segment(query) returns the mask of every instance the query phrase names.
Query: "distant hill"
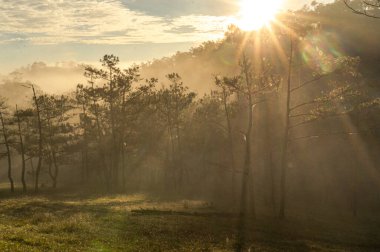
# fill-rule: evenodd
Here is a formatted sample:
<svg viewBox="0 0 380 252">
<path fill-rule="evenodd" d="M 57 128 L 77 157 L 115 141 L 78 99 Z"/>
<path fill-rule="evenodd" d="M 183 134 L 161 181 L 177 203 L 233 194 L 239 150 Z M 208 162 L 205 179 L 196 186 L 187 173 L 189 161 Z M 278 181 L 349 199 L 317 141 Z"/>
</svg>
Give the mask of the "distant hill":
<svg viewBox="0 0 380 252">
<path fill-rule="evenodd" d="M 172 57 L 156 60 L 142 65 L 142 77 L 157 77 L 160 81 L 160 83 L 167 82 L 165 76 L 170 73 L 174 72 L 178 73 L 182 77 L 185 84 L 198 93 L 203 93 L 208 91 L 212 86 L 214 77 L 212 76 L 222 74 L 234 74 L 238 73 L 238 63 L 239 59 L 236 48 L 231 44 L 224 41 L 208 41 L 197 47 L 193 48 L 187 52 L 179 52 Z"/>
</svg>

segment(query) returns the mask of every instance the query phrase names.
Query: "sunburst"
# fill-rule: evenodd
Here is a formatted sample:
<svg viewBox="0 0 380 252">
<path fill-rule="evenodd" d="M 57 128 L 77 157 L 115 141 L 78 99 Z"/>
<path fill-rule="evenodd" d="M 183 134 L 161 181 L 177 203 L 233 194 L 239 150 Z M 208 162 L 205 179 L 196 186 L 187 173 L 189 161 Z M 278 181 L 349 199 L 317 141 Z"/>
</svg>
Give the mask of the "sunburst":
<svg viewBox="0 0 380 252">
<path fill-rule="evenodd" d="M 243 30 L 257 30 L 269 24 L 273 20 L 274 20 L 276 15 L 279 11 L 282 4 L 282 0 L 241 0 L 240 5 L 240 10 L 236 24 Z"/>
</svg>

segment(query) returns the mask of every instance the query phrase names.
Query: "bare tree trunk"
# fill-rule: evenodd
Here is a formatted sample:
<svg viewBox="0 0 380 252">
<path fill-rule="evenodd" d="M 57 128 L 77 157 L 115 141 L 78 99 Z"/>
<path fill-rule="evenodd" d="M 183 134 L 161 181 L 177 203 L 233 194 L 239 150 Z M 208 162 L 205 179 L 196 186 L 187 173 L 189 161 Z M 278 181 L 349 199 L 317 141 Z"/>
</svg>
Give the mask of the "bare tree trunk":
<svg viewBox="0 0 380 252">
<path fill-rule="evenodd" d="M 122 145 L 121 150 L 121 154 L 122 170 L 122 188 L 125 189 L 126 187 L 126 174 L 125 157 L 125 147 L 123 142 Z"/>
<path fill-rule="evenodd" d="M 55 147 L 53 139 L 53 133 L 54 135 L 52 128 L 53 127 L 50 119 L 50 115 L 48 115 L 48 119 L 47 121 L 49 133 L 49 147 L 50 154 L 49 152 L 50 159 L 49 170 L 49 174 L 52 180 L 52 187 L 55 188 L 56 188 L 58 173 L 59 168 L 57 163 Z M 54 172 L 52 172 L 51 166 L 51 162 L 54 166 Z"/>
<path fill-rule="evenodd" d="M 2 129 L 4 140 L 5 148 L 6 146 L 8 165 L 8 178 L 10 182 L 10 188 L 11 192 L 14 192 L 14 182 L 12 176 L 12 163 L 10 149 L 7 132 L 6 131 L 5 124 L 2 112 L 0 110 L 0 120 L 2 124 Z"/>
<path fill-rule="evenodd" d="M 170 181 L 172 177 L 175 189 L 178 185 L 177 184 L 177 180 L 175 172 L 176 172 L 175 165 L 176 164 L 175 159 L 175 143 L 174 141 L 172 121 L 170 114 L 169 115 L 170 112 L 169 111 L 167 116 L 168 124 L 169 144 L 170 146 L 168 150 L 168 158 L 169 172 L 166 174 L 168 175 L 166 179 L 168 185 L 170 184 L 169 181 Z"/>
<path fill-rule="evenodd" d="M 234 149 L 232 132 L 232 128 L 231 123 L 230 114 L 228 110 L 227 99 L 228 96 L 225 88 L 223 86 L 223 102 L 225 115 L 227 124 L 228 136 L 229 147 L 230 159 L 230 167 L 232 171 L 231 184 L 231 192 L 233 201 L 235 201 L 236 194 L 235 189 L 236 177 L 235 164 Z"/>
<path fill-rule="evenodd" d="M 49 175 L 52 181 L 52 188 L 56 188 L 57 184 L 58 173 L 59 169 L 56 158 L 56 154 L 54 150 L 50 149 L 49 158 L 49 167 L 48 172 L 49 170 Z M 53 173 L 52 166 L 54 166 L 54 171 Z"/>
<path fill-rule="evenodd" d="M 275 165 L 273 161 L 272 152 L 272 150 L 270 150 L 269 155 L 269 164 L 268 164 L 270 172 L 270 200 L 274 216 L 276 216 L 276 206 L 275 189 Z"/>
<path fill-rule="evenodd" d="M 288 148 L 289 134 L 290 112 L 291 87 L 291 78 L 293 58 L 293 41 L 291 37 L 290 42 L 290 50 L 288 70 L 286 97 L 286 103 L 285 122 L 285 126 L 283 140 L 282 145 L 281 168 L 281 181 L 280 186 L 281 190 L 280 199 L 280 207 L 279 218 L 284 220 L 285 216 L 286 191 L 286 182 L 287 158 Z"/>
<path fill-rule="evenodd" d="M 180 134 L 179 123 L 177 122 L 176 126 L 177 144 L 177 160 L 176 165 L 179 166 L 179 180 L 178 182 L 179 188 L 181 192 L 183 191 L 184 183 L 184 177 L 183 179 L 184 173 L 184 169 L 182 161 L 182 151 L 180 145 L 181 144 L 180 139 Z"/>
<path fill-rule="evenodd" d="M 27 188 L 25 180 L 25 173 L 26 169 L 25 160 L 25 153 L 23 141 L 21 126 L 21 121 L 20 119 L 17 104 L 16 107 L 16 114 L 18 126 L 18 133 L 19 137 L 21 154 L 22 162 L 21 180 L 23 188 L 23 190 L 24 194 L 27 190 Z"/>
<path fill-rule="evenodd" d="M 252 85 L 251 81 L 249 77 L 249 68 L 247 60 L 244 54 L 243 61 L 243 69 L 245 80 L 247 87 L 248 109 L 248 122 L 246 131 L 244 135 L 245 139 L 245 154 L 243 171 L 242 178 L 242 187 L 241 192 L 240 207 L 238 229 L 238 234 L 237 251 L 242 251 L 244 246 L 245 236 L 245 231 L 246 215 L 248 196 L 250 196 L 251 209 L 253 218 L 255 218 L 255 191 L 251 168 L 251 140 L 253 121 L 253 99 L 251 91 Z M 251 190 L 248 189 L 251 185 Z"/>
<path fill-rule="evenodd" d="M 87 113 L 86 108 L 84 102 L 82 105 L 82 108 L 84 116 L 84 124 L 83 128 L 84 132 L 83 131 L 84 137 L 83 135 L 82 158 L 82 178 L 83 182 L 88 181 L 89 174 L 88 167 L 88 139 L 86 125 Z"/>
<path fill-rule="evenodd" d="M 32 180 L 35 181 L 35 171 L 33 162 L 33 158 L 31 156 L 30 159 L 29 159 L 32 172 Z"/>
<path fill-rule="evenodd" d="M 173 125 L 176 131 L 177 144 L 176 163 L 177 169 L 179 169 L 178 185 L 181 192 L 182 192 L 184 186 L 183 183 L 183 178 L 184 170 L 182 160 L 182 154 L 180 136 L 180 127 L 179 102 L 178 100 L 179 98 L 177 93 L 174 93 L 175 103 L 174 120 Z M 177 92 L 177 84 L 175 81 L 175 92 Z"/>
<path fill-rule="evenodd" d="M 35 175 L 35 189 L 34 187 L 35 192 L 38 192 L 39 186 L 39 176 L 42 164 L 42 150 L 43 146 L 42 133 L 42 126 L 41 121 L 39 104 L 38 103 L 34 86 L 32 85 L 33 94 L 33 98 L 35 103 L 37 115 L 38 123 L 39 140 L 38 149 L 38 162 Z"/>
<path fill-rule="evenodd" d="M 116 132 L 115 119 L 115 109 L 113 99 L 114 99 L 113 95 L 114 89 L 113 76 L 112 69 L 110 66 L 109 71 L 109 84 L 111 96 L 109 102 L 110 108 L 111 126 L 112 144 L 112 148 L 111 146 L 112 151 L 110 157 L 111 165 L 110 169 L 111 173 L 110 175 L 110 179 L 114 184 L 113 183 L 113 188 L 118 188 L 118 157 L 119 153 L 118 148 Z"/>
<path fill-rule="evenodd" d="M 264 104 L 261 110 L 260 117 L 263 123 L 260 127 L 262 131 L 262 136 L 263 136 L 261 140 L 262 144 L 262 150 L 261 154 L 263 155 L 263 167 L 265 171 L 266 178 L 266 182 L 268 183 L 266 198 L 266 203 L 268 207 L 272 209 L 274 216 L 276 216 L 275 195 L 275 165 L 273 161 L 272 152 L 272 146 L 273 144 L 270 119 L 270 114 L 271 110 L 268 104 Z"/>
<path fill-rule="evenodd" d="M 49 155 L 49 160 L 48 169 L 49 175 L 51 178 L 53 182 L 53 186 L 54 184 L 54 177 L 52 171 L 52 163 L 51 152 Z"/>
<path fill-rule="evenodd" d="M 93 103 L 95 115 L 95 119 L 97 130 L 97 134 L 99 149 L 99 154 L 103 167 L 102 171 L 103 171 L 105 182 L 107 189 L 108 190 L 109 190 L 109 186 L 108 169 L 105 152 L 102 141 L 103 137 L 103 135 L 100 123 L 98 107 L 97 106 L 97 102 L 95 97 L 93 97 Z M 93 75 L 92 77 L 91 75 L 91 79 L 90 81 L 92 89 L 94 89 Z"/>
<path fill-rule="evenodd" d="M 52 175 L 53 184 L 52 187 L 55 188 L 56 188 L 57 184 L 57 180 L 59 172 L 59 168 L 56 157 L 56 154 L 54 150 L 52 150 L 52 156 L 54 168 L 54 173 Z"/>
<path fill-rule="evenodd" d="M 252 135 L 253 113 L 253 103 L 251 95 L 249 95 L 249 113 L 248 128 L 246 134 L 246 144 L 245 155 L 244 170 L 248 177 L 250 188 L 250 200 L 251 210 L 250 208 L 253 217 L 255 217 L 256 213 L 255 212 L 255 188 L 254 177 L 254 173 L 252 169 L 252 162 L 251 157 L 252 153 L 251 148 Z"/>
<path fill-rule="evenodd" d="M 248 109 L 248 122 L 247 129 L 245 135 L 245 152 L 244 169 L 244 173 L 248 178 L 249 183 L 246 184 L 247 188 L 250 184 L 251 189 L 250 192 L 250 200 L 251 206 L 252 216 L 255 217 L 255 189 L 253 176 L 252 163 L 251 158 L 252 152 L 251 143 L 252 139 L 253 117 L 253 111 L 254 107 L 252 93 L 252 79 L 250 81 L 248 61 L 244 55 L 243 64 L 243 69 L 246 83 L 247 87 Z"/>
<path fill-rule="evenodd" d="M 121 173 L 122 179 L 122 188 L 126 190 L 126 164 L 125 160 L 126 148 L 126 127 L 127 123 L 126 116 L 125 117 L 127 110 L 126 111 L 127 105 L 126 94 L 127 92 L 126 87 L 123 88 L 122 99 L 122 115 L 123 115 L 121 123 L 122 123 L 121 128 L 120 144 L 121 160 L 121 169 L 122 175 Z"/>
</svg>

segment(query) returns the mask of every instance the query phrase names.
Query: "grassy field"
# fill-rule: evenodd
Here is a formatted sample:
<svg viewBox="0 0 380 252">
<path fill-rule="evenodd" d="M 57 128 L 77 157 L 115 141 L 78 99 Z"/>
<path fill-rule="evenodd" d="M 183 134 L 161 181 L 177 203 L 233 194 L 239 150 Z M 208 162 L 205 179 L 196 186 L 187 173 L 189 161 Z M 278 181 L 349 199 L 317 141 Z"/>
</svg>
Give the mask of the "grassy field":
<svg viewBox="0 0 380 252">
<path fill-rule="evenodd" d="M 130 195 L 94 195 L 80 196 L 76 193 L 58 192 L 36 195 L 9 197 L 4 194 L 0 200 L 0 251 L 234 251 L 237 232 L 236 227 L 236 216 L 218 211 L 205 202 L 185 200 L 162 201 L 142 194 Z M 247 232 L 247 250 L 254 251 L 380 251 L 380 226 L 378 222 L 367 222 L 355 220 L 349 221 L 330 221 L 290 219 L 285 221 L 281 221 L 270 218 L 260 218 L 256 221 L 251 220 Z"/>
</svg>

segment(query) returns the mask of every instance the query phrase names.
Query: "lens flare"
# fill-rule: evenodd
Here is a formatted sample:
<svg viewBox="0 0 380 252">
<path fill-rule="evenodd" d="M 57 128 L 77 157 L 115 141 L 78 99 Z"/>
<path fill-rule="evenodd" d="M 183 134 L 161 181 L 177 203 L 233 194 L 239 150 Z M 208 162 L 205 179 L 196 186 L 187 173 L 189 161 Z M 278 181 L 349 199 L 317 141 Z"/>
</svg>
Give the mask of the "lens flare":
<svg viewBox="0 0 380 252">
<path fill-rule="evenodd" d="M 324 32 L 326 33 L 312 34 L 308 36 L 304 39 L 302 47 L 303 49 L 301 55 L 304 62 L 311 68 L 321 73 L 325 73 L 330 72 L 334 69 L 335 65 L 335 60 L 341 56 L 345 55 L 345 54 L 339 42 L 339 39 L 332 33 Z"/>
</svg>

